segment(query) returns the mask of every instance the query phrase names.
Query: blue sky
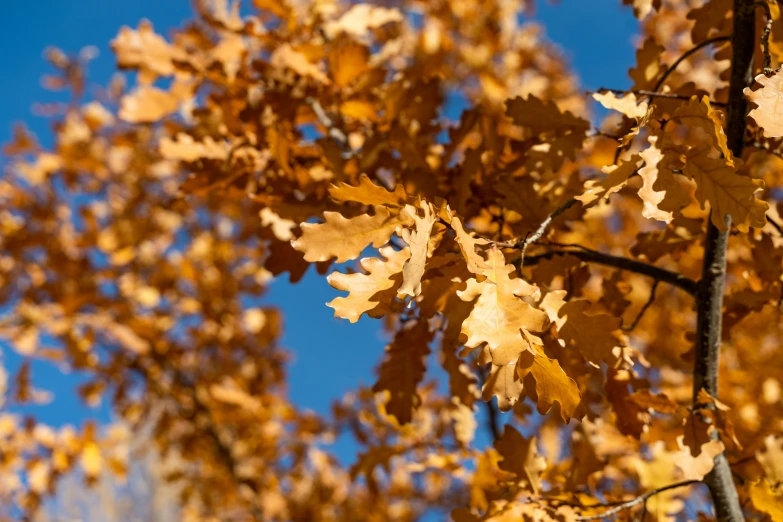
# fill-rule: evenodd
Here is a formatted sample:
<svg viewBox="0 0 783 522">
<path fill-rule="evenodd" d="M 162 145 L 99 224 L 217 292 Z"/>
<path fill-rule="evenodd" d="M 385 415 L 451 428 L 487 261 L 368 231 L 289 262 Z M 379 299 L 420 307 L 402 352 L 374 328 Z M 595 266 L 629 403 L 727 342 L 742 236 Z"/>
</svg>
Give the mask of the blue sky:
<svg viewBox="0 0 783 522">
<path fill-rule="evenodd" d="M 189 0 L 47 0 L 43 2 L 6 2 L 0 22 L 0 57 L 5 76 L 0 85 L 0 141 L 9 141 L 14 121 L 24 121 L 47 144 L 48 127 L 45 119 L 34 116 L 31 109 L 35 102 L 55 101 L 59 97 L 41 88 L 40 77 L 50 71 L 42 58 L 43 49 L 52 44 L 72 54 L 89 44 L 98 47 L 101 55 L 91 64 L 91 82 L 104 84 L 114 72 L 114 58 L 107 46 L 122 25 L 135 26 L 142 17 L 150 20 L 158 32 L 165 34 L 191 16 Z M 274 282 L 265 302 L 281 307 L 285 317 L 284 345 L 293 351 L 293 360 L 289 367 L 291 397 L 297 405 L 326 413 L 332 401 L 361 383 L 370 385 L 374 379 L 374 369 L 382 356 L 385 340 L 378 321 L 364 319 L 354 325 L 333 318 L 332 310 L 324 305 L 339 293 L 329 287 L 324 277 L 310 271 L 303 281 L 293 286 L 282 280 Z M 559 44 L 581 76 L 583 87 L 588 90 L 600 87 L 623 88 L 628 86 L 627 71 L 634 59 L 633 37 L 638 28 L 631 11 L 620 6 L 620 0 L 562 0 L 553 6 L 540 1 L 536 18 L 543 24 L 550 39 Z M 39 370 L 34 376 L 36 383 L 57 393 L 57 407 L 45 407 L 39 412 L 43 420 L 56 424 L 79 423 L 89 416 L 108 417 L 107 409 L 90 412 L 81 407 L 76 397 L 68 395 L 73 381 L 62 378 L 56 369 Z"/>
</svg>

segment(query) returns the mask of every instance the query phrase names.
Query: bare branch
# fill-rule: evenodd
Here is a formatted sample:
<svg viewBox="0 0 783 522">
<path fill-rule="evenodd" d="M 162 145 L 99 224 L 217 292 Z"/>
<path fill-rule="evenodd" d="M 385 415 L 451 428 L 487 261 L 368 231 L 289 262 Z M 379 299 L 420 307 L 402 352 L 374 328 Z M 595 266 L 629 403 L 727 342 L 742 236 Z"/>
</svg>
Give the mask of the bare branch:
<svg viewBox="0 0 783 522">
<path fill-rule="evenodd" d="M 675 71 L 679 64 L 702 48 L 717 43 L 728 41 L 732 38 L 729 36 L 717 36 L 703 41 L 684 53 L 668 68 L 657 82 L 653 89 L 654 92 L 659 91 L 670 74 Z"/>
<path fill-rule="evenodd" d="M 520 258 L 518 261 L 520 271 L 524 264 L 526 250 L 529 245 L 539 240 L 544 234 L 555 218 L 556 218 L 574 205 L 578 201 L 572 198 L 568 200 L 554 211 L 541 223 L 536 231 L 522 239 L 515 242 L 494 243 L 498 246 L 505 248 L 517 248 L 520 252 Z"/>
<path fill-rule="evenodd" d="M 340 146 L 346 154 L 350 154 L 350 146 L 348 138 L 344 131 L 343 131 L 336 126 L 333 119 L 329 116 L 319 101 L 309 96 L 306 101 L 312 109 L 318 120 L 327 130 L 328 135 L 338 142 Z"/>
<path fill-rule="evenodd" d="M 761 7 L 765 12 L 766 20 L 764 30 L 761 37 L 762 50 L 764 58 L 763 72 L 766 76 L 770 76 L 775 73 L 771 68 L 771 57 L 769 49 L 769 39 L 773 23 L 774 22 L 769 5 L 765 2 L 757 2 L 752 5 L 755 7 Z"/>
<path fill-rule="evenodd" d="M 688 486 L 700 483 L 700 481 L 692 480 L 682 482 L 668 485 L 660 488 L 654 489 L 643 494 L 628 501 L 618 504 L 611 508 L 599 514 L 586 516 L 581 516 L 576 518 L 577 521 L 586 521 L 597 520 L 610 517 L 626 509 L 630 509 L 641 504 L 646 505 L 646 501 L 652 497 L 663 492 Z M 599 507 L 597 506 L 583 506 L 586 507 Z"/>
<path fill-rule="evenodd" d="M 581 247 L 581 249 L 552 251 L 537 255 L 527 257 L 527 265 L 533 265 L 556 256 L 571 255 L 583 261 L 604 265 L 646 276 L 679 288 L 692 296 L 697 294 L 697 282 L 681 274 L 640 261 L 629 258 L 607 254 Z"/>
<path fill-rule="evenodd" d="M 633 94 L 639 96 L 646 96 L 650 98 L 658 98 L 675 99 L 687 101 L 692 96 L 673 93 L 662 93 L 650 90 L 626 90 L 618 89 L 602 88 L 598 91 L 606 91 L 618 94 Z M 725 107 L 726 103 L 710 100 L 710 104 L 714 106 Z"/>
<path fill-rule="evenodd" d="M 623 328 L 623 330 L 628 332 L 632 331 L 636 327 L 646 311 L 651 306 L 655 299 L 655 293 L 660 280 L 656 279 L 653 284 L 650 293 L 649 298 L 640 310 L 635 318 L 632 323 L 628 326 Z"/>
<path fill-rule="evenodd" d="M 718 375 L 720 350 L 722 339 L 723 300 L 725 288 L 727 251 L 732 218 L 727 214 L 724 218 L 724 231 L 719 230 L 709 218 L 704 244 L 704 254 L 701 279 L 699 283 L 697 297 L 697 324 L 694 349 L 693 388 L 693 404 L 698 403 L 698 395 L 703 387 L 713 397 L 718 397 Z M 732 53 L 726 129 L 727 143 L 734 156 L 742 158 L 747 122 L 748 102 L 742 91 L 752 83 L 754 55 L 757 44 L 755 36 L 755 8 L 752 0 L 733 0 L 733 32 L 731 37 Z M 743 522 L 744 518 L 731 470 L 724 452 L 715 457 L 713 470 L 703 479 L 709 488 L 718 521 Z M 712 430 L 710 437 L 717 440 L 720 436 L 719 430 Z"/>
</svg>

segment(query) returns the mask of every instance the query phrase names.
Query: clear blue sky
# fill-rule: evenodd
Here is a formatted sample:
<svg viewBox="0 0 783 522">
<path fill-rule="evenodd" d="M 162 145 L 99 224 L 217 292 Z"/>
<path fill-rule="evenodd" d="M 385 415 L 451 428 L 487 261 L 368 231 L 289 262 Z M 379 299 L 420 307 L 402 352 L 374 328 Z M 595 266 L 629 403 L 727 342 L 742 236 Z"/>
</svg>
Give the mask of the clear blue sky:
<svg viewBox="0 0 783 522">
<path fill-rule="evenodd" d="M 91 82 L 105 83 L 114 71 L 114 58 L 107 45 L 122 24 L 135 26 L 142 17 L 151 20 L 157 31 L 165 34 L 191 16 L 189 0 L 46 0 L 46 1 L 6 1 L 0 21 L 0 59 L 4 74 L 0 87 L 0 142 L 9 141 L 14 121 L 25 121 L 44 143 L 49 143 L 47 122 L 31 113 L 34 102 L 53 101 L 58 97 L 40 87 L 40 77 L 49 71 L 42 57 L 43 50 L 51 44 L 74 54 L 84 46 L 93 45 L 100 49 L 100 57 L 91 64 Z M 330 288 L 324 278 L 310 271 L 303 281 L 293 286 L 283 279 L 274 283 L 265 301 L 283 308 L 286 323 L 283 344 L 294 352 L 294 359 L 289 368 L 291 397 L 298 405 L 326 413 L 331 402 L 360 383 L 371 384 L 374 378 L 374 368 L 382 356 L 385 341 L 378 321 L 364 319 L 355 325 L 333 318 L 332 310 L 324 305 L 339 293 Z M 550 38 L 561 46 L 581 76 L 584 89 L 603 87 L 622 88 L 628 85 L 627 70 L 633 64 L 634 54 L 632 43 L 637 26 L 630 9 L 621 7 L 620 0 L 562 0 L 553 6 L 540 2 L 536 17 L 545 27 Z M 41 369 L 33 376 L 38 384 L 57 393 L 57 407 L 45 407 L 39 414 L 45 420 L 56 424 L 69 423 L 79 424 L 88 416 L 108 417 L 107 410 L 87 412 L 69 392 L 73 378 L 65 382 L 55 369 Z"/>
</svg>

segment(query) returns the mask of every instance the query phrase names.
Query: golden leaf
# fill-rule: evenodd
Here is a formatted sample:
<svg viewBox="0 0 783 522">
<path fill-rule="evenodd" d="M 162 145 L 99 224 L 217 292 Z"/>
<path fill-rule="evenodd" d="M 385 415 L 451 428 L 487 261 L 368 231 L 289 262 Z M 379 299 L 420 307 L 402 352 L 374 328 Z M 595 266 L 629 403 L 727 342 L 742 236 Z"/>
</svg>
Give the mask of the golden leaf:
<svg viewBox="0 0 783 522">
<path fill-rule="evenodd" d="M 647 101 L 638 102 L 634 93 L 629 93 L 619 96 L 610 91 L 602 93 L 593 93 L 592 97 L 604 107 L 608 109 L 617 111 L 630 118 L 639 119 L 646 117 L 649 106 Z"/>
<path fill-rule="evenodd" d="M 417 387 L 423 378 L 425 370 L 424 359 L 430 352 L 428 344 L 432 338 L 432 334 L 426 321 L 417 321 L 412 326 L 408 326 L 397 332 L 393 341 L 386 349 L 386 356 L 380 367 L 378 380 L 372 389 L 373 393 L 388 392 L 388 398 L 385 403 L 386 412 L 394 417 L 400 425 L 408 424 L 412 420 L 414 412 L 421 405 L 421 398 L 417 393 Z"/>
<path fill-rule="evenodd" d="M 304 260 L 311 262 L 326 261 L 334 257 L 340 263 L 358 258 L 367 246 L 379 247 L 387 243 L 393 234 L 402 227 L 412 223 L 412 218 L 405 212 L 392 212 L 386 207 L 376 205 L 374 215 L 363 214 L 353 218 L 346 218 L 337 212 L 324 212 L 325 224 L 301 223 L 302 237 L 291 242 L 294 248 L 304 253 Z"/>
<path fill-rule="evenodd" d="M 468 233 L 464 228 L 460 219 L 456 216 L 449 214 L 449 224 L 456 234 L 456 240 L 465 259 L 469 271 L 475 274 L 480 274 L 489 267 L 482 257 L 476 251 L 475 247 L 479 245 L 485 245 L 489 243 L 487 240 L 480 238 L 475 238 L 472 232 Z"/>
<path fill-rule="evenodd" d="M 339 290 L 348 291 L 349 296 L 336 298 L 326 304 L 335 310 L 335 316 L 347 319 L 352 323 L 357 321 L 364 312 L 373 317 L 380 317 L 390 311 L 390 305 L 396 294 L 396 288 L 401 282 L 401 273 L 404 263 L 410 255 L 410 250 L 406 248 L 396 253 L 390 246 L 379 250 L 380 254 L 386 258 L 385 260 L 377 258 L 365 258 L 361 260 L 361 266 L 368 274 L 344 274 L 336 272 L 329 275 L 327 280 L 331 286 Z"/>
<path fill-rule="evenodd" d="M 643 151 L 640 155 L 645 164 L 638 172 L 643 181 L 643 186 L 639 189 L 638 194 L 644 205 L 642 215 L 647 218 L 659 220 L 669 224 L 674 217 L 674 211 L 678 210 L 689 203 L 690 199 L 670 170 L 666 168 L 665 163 L 666 159 L 663 153 L 656 144 L 658 138 L 652 135 L 649 139 L 651 146 Z"/>
<path fill-rule="evenodd" d="M 525 351 L 520 358 L 517 371 L 521 379 L 530 374 L 535 382 L 535 389 L 539 414 L 547 414 L 556 402 L 560 407 L 560 414 L 564 422 L 568 422 L 570 418 L 584 416 L 578 412 L 581 401 L 581 395 L 575 381 L 567 376 L 556 359 L 550 359 L 543 351 L 542 347 L 535 345 L 535 355 Z"/>
<path fill-rule="evenodd" d="M 381 27 L 389 23 L 403 22 L 403 15 L 399 10 L 391 8 L 387 8 L 364 3 L 360 3 L 354 5 L 338 19 L 324 24 L 324 31 L 331 40 L 342 33 L 359 38 L 364 37 L 368 31 Z"/>
<path fill-rule="evenodd" d="M 91 441 L 85 443 L 84 447 L 82 448 L 80 460 L 81 466 L 87 477 L 92 478 L 96 478 L 101 473 L 103 465 L 103 460 L 100 449 L 96 443 Z"/>
<path fill-rule="evenodd" d="M 403 267 L 403 282 L 398 291 L 400 295 L 407 295 L 415 297 L 421 294 L 421 279 L 424 274 L 426 261 L 430 253 L 430 236 L 437 217 L 431 204 L 422 200 L 420 204 L 424 212 L 424 217 L 419 217 L 416 207 L 408 204 L 405 208 L 406 213 L 413 218 L 416 229 L 413 233 L 407 228 L 403 229 L 401 237 L 410 247 L 411 255 Z"/>
<path fill-rule="evenodd" d="M 713 144 L 721 153 L 728 164 L 733 165 L 732 158 L 732 154 L 727 145 L 727 137 L 723 129 L 721 119 L 717 112 L 711 107 L 708 96 L 703 96 L 700 101 L 697 96 L 692 96 L 688 102 L 677 109 L 671 118 L 692 128 L 701 128 L 711 139 Z"/>
<path fill-rule="evenodd" d="M 390 191 L 383 187 L 376 185 L 363 173 L 359 178 L 359 184 L 355 186 L 344 183 L 333 185 L 329 188 L 329 193 L 332 198 L 340 202 L 353 201 L 369 205 L 384 205 L 390 207 L 401 207 L 405 205 L 408 198 L 402 185 L 396 185 L 394 191 Z"/>
<path fill-rule="evenodd" d="M 517 480 L 527 484 L 534 494 L 538 494 L 541 480 L 540 475 L 546 468 L 546 459 L 538 453 L 535 436 L 527 439 L 511 426 L 506 424 L 502 437 L 494 442 L 494 446 L 503 458 L 498 464 L 501 470 L 514 474 Z"/>
<path fill-rule="evenodd" d="M 179 104 L 179 98 L 174 93 L 162 90 L 156 87 L 146 86 L 141 86 L 122 98 L 119 115 L 122 120 L 133 123 L 149 123 L 157 121 L 177 111 Z"/>
<path fill-rule="evenodd" d="M 748 113 L 762 129 L 765 137 L 770 138 L 783 137 L 783 71 L 778 70 L 773 76 L 769 77 L 762 73 L 755 77 L 755 82 L 762 86 L 755 91 L 745 87 L 744 93 L 747 98 L 757 106 Z"/>
<path fill-rule="evenodd" d="M 763 479 L 760 481 L 749 483 L 748 488 L 749 495 L 755 508 L 760 511 L 769 515 L 773 522 L 783 522 L 783 490 L 774 490 L 767 479 Z"/>
<path fill-rule="evenodd" d="M 466 290 L 459 291 L 458 296 L 465 301 L 477 300 L 469 316 L 462 325 L 462 334 L 468 338 L 464 343 L 467 348 L 475 348 L 487 342 L 491 353 L 497 350 L 519 353 L 532 348 L 522 332 L 540 332 L 546 329 L 549 323 L 546 313 L 519 298 L 524 297 L 537 298 L 540 294 L 539 288 L 518 278 L 512 279 L 508 276 L 514 271 L 514 266 L 505 264 L 504 254 L 499 250 L 494 248 L 488 251 L 487 266 L 481 273 L 487 278 L 481 282 L 474 278 L 468 280 Z M 512 358 L 496 364 L 504 364 L 516 359 Z"/>
<path fill-rule="evenodd" d="M 616 165 L 605 166 L 600 170 L 608 176 L 601 180 L 589 180 L 584 184 L 585 192 L 574 198 L 579 201 L 586 207 L 590 206 L 602 199 L 607 198 L 612 194 L 622 189 L 626 184 L 629 178 L 638 171 L 643 159 L 637 154 L 632 157 L 628 160 Z"/>
<path fill-rule="evenodd" d="M 726 230 L 724 216 L 728 214 L 740 230 L 747 231 L 749 226 L 762 229 L 766 223 L 767 203 L 756 198 L 754 193 L 764 185 L 762 181 L 737 174 L 734 167 L 727 165 L 725 161 L 707 156 L 703 148 L 689 151 L 687 157 L 683 173 L 697 183 L 696 196 L 702 207 L 709 201 L 712 210 L 711 217 L 713 224 L 720 230 Z"/>
<path fill-rule="evenodd" d="M 545 310 L 552 322 L 557 326 L 558 336 L 567 346 L 571 346 L 579 351 L 590 362 L 597 365 L 602 361 L 610 362 L 616 359 L 612 351 L 619 343 L 612 333 L 620 327 L 622 319 L 604 314 L 589 316 L 584 312 L 591 306 L 588 300 L 573 300 L 566 303 L 563 299 L 567 293 L 563 290 L 549 292 L 540 303 L 541 309 Z"/>
</svg>

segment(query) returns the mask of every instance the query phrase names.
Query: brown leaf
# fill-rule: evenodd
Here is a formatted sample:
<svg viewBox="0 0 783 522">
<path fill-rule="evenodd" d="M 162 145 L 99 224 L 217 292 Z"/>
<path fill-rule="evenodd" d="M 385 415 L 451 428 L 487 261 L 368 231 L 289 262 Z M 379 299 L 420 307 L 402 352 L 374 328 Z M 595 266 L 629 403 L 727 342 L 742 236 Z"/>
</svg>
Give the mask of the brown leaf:
<svg viewBox="0 0 783 522">
<path fill-rule="evenodd" d="M 295 249 L 304 252 L 306 261 L 312 262 L 329 260 L 334 257 L 339 264 L 357 258 L 367 246 L 379 247 L 387 243 L 392 235 L 404 226 L 412 223 L 412 218 L 404 212 L 393 212 L 383 206 L 376 206 L 374 215 L 363 214 L 353 218 L 347 218 L 336 212 L 324 212 L 325 224 L 301 223 L 302 236 L 291 243 Z"/>
<path fill-rule="evenodd" d="M 417 387 L 423 378 L 425 370 L 424 359 L 430 352 L 428 344 L 433 337 L 426 321 L 417 321 L 411 326 L 407 326 L 397 332 L 393 341 L 386 349 L 386 356 L 380 367 L 378 380 L 371 390 L 376 393 L 385 391 L 389 394 L 385 404 L 386 412 L 396 418 L 400 425 L 408 424 L 412 419 L 415 411 L 421 403 L 421 398 L 417 393 Z"/>
<path fill-rule="evenodd" d="M 538 454 L 535 437 L 528 439 L 524 438 L 517 430 L 510 425 L 506 425 L 502 437 L 493 443 L 495 448 L 503 458 L 499 463 L 499 469 L 512 473 L 518 481 L 527 484 L 534 494 L 538 494 L 541 480 L 540 475 L 546 468 L 546 459 Z"/>
</svg>

